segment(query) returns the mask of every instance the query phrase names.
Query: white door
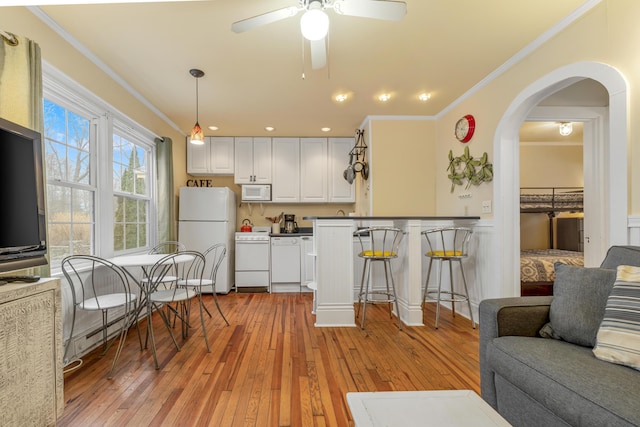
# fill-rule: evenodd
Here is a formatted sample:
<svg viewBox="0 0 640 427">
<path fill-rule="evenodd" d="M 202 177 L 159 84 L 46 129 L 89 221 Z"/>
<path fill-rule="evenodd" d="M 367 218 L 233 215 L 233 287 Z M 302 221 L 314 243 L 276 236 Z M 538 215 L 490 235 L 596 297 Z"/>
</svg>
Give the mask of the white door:
<svg viewBox="0 0 640 427">
<path fill-rule="evenodd" d="M 344 179 L 343 172 L 349 164 L 349 154 L 355 143 L 354 138 L 329 138 L 328 143 L 328 198 L 329 202 L 351 203 L 355 201 L 355 184 L 350 184 Z"/>
<path fill-rule="evenodd" d="M 272 194 L 272 201 L 283 203 L 297 203 L 300 199 L 300 147 L 299 138 L 273 138 L 272 145 L 273 166 L 272 171 L 273 175 Z"/>
<path fill-rule="evenodd" d="M 326 203 L 328 198 L 327 181 L 327 138 L 300 138 L 300 202 Z"/>
<path fill-rule="evenodd" d="M 246 184 L 253 183 L 253 138 L 249 137 L 236 137 L 234 143 L 234 182 L 237 184 Z"/>
<path fill-rule="evenodd" d="M 263 137 L 253 138 L 253 165 L 254 183 L 269 184 L 272 182 L 272 149 L 271 138 Z"/>
</svg>

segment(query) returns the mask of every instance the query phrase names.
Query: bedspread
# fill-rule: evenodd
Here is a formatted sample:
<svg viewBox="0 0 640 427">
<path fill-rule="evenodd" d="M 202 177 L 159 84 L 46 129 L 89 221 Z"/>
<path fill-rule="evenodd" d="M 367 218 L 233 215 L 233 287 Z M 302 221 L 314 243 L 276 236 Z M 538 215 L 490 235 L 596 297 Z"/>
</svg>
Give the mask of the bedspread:
<svg viewBox="0 0 640 427">
<path fill-rule="evenodd" d="M 521 282 L 553 282 L 555 278 L 554 266 L 555 262 L 561 262 L 568 265 L 583 266 L 584 262 L 583 252 L 570 251 L 553 249 L 522 250 L 520 258 L 521 278 Z"/>
</svg>

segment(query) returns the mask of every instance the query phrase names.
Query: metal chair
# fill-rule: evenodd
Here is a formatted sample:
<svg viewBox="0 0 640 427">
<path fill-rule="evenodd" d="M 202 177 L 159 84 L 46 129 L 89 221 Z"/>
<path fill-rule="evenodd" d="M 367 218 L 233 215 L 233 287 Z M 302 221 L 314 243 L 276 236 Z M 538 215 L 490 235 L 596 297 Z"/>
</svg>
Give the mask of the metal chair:
<svg viewBox="0 0 640 427">
<path fill-rule="evenodd" d="M 66 361 L 68 350 L 73 337 L 77 309 L 88 311 L 100 311 L 102 315 L 102 331 L 103 351 L 104 356 L 119 335 L 119 343 L 107 378 L 111 379 L 126 338 L 127 330 L 137 311 L 136 306 L 138 299 L 138 295 L 132 292 L 128 279 L 128 275 L 121 268 L 107 260 L 92 255 L 73 255 L 64 258 L 61 264 L 62 271 L 71 289 L 73 310 L 70 335 L 65 347 L 64 360 Z M 108 311 L 121 309 L 119 314 L 122 316 L 118 334 L 109 342 L 108 328 L 113 324 L 117 323 L 118 319 L 109 320 Z"/>
<path fill-rule="evenodd" d="M 209 344 L 204 319 L 204 311 L 200 291 L 195 286 L 188 288 L 175 285 L 171 288 L 159 289 L 160 285 L 165 284 L 164 279 L 165 275 L 177 272 L 177 277 L 187 280 L 192 280 L 197 283 L 202 283 L 206 260 L 202 253 L 187 250 L 180 252 L 169 254 L 154 264 L 149 271 L 148 277 L 150 278 L 147 308 L 147 320 L 148 324 L 147 335 L 151 337 L 152 352 L 156 369 L 159 369 L 152 324 L 152 315 L 154 308 L 159 313 L 178 351 L 182 350 L 173 333 L 168 313 L 175 315 L 181 322 L 183 339 L 188 336 L 190 308 L 189 304 L 191 299 L 198 298 L 200 307 L 200 314 L 202 329 L 208 352 L 210 352 Z M 167 309 L 168 314 L 162 309 L 164 305 Z"/>
<path fill-rule="evenodd" d="M 437 330 L 441 302 L 451 302 L 453 315 L 455 316 L 455 302 L 467 302 L 473 329 L 476 327 L 469 297 L 467 284 L 462 261 L 469 256 L 469 243 L 473 230 L 465 227 L 446 227 L 423 231 L 427 244 L 427 251 L 425 256 L 429 258 L 429 263 L 423 298 L 423 302 L 437 302 L 435 326 Z M 452 262 L 458 262 L 463 283 L 463 292 L 454 291 Z M 449 263 L 450 290 L 442 290 L 442 270 L 444 261 Z M 434 260 L 439 262 L 437 287 L 429 287 L 429 282 L 432 265 Z"/>
<path fill-rule="evenodd" d="M 226 255 L 226 246 L 223 242 L 210 247 L 203 252 L 205 257 L 207 266 L 205 276 L 202 280 L 194 279 L 181 279 L 177 282 L 179 286 L 195 288 L 198 292 L 201 298 L 202 291 L 211 289 L 216 307 L 227 325 L 229 327 L 229 322 L 223 314 L 218 301 L 216 290 L 216 279 L 218 270 Z M 205 305 L 204 309 L 211 319 L 212 315 Z"/>
<path fill-rule="evenodd" d="M 177 241 L 165 241 L 154 246 L 148 253 L 151 254 L 170 254 L 185 251 L 186 249 L 185 245 Z M 174 274 L 166 274 L 163 278 L 162 283 L 166 284 L 174 282 L 178 280 L 178 277 Z M 146 277 L 141 279 L 144 283 L 150 279 L 146 278 Z"/>
<path fill-rule="evenodd" d="M 364 329 L 367 303 L 388 303 L 391 318 L 391 305 L 394 304 L 398 320 L 399 329 L 402 330 L 402 325 L 394 281 L 390 261 L 398 256 L 398 248 L 404 234 L 401 229 L 390 227 L 370 227 L 353 232 L 354 236 L 359 238 L 361 252 L 357 255 L 364 260 L 362 277 L 358 297 L 358 305 L 356 317 L 358 317 L 361 305 L 363 309 L 360 328 Z M 377 289 L 370 285 L 372 262 L 382 262 L 384 266 L 386 289 Z"/>
</svg>

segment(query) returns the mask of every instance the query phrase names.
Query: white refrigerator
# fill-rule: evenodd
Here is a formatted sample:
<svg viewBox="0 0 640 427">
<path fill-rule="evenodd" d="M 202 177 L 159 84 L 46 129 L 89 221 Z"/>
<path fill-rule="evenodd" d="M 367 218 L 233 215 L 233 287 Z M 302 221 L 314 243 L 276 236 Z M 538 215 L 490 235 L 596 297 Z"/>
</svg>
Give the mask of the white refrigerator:
<svg viewBox="0 0 640 427">
<path fill-rule="evenodd" d="M 235 253 L 234 240 L 236 228 L 236 210 L 235 193 L 226 187 L 180 187 L 178 240 L 185 245 L 187 249 L 201 252 L 213 245 L 219 243 L 226 243 L 226 256 L 217 273 L 216 288 L 217 293 L 227 293 L 232 289 L 234 282 L 234 267 Z M 207 265 L 206 275 L 210 274 L 211 265 Z"/>
</svg>

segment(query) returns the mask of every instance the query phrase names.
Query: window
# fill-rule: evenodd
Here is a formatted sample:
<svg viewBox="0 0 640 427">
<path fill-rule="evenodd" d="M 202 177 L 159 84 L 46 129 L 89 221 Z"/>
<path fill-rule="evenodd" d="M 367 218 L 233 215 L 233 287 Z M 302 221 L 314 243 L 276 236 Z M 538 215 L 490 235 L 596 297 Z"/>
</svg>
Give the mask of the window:
<svg viewBox="0 0 640 427">
<path fill-rule="evenodd" d="M 92 254 L 94 238 L 94 202 L 96 190 L 90 164 L 91 152 L 90 119 L 45 99 L 44 104 L 44 147 L 47 189 L 48 242 L 51 265 L 57 265 L 66 255 L 77 254 Z"/>
<path fill-rule="evenodd" d="M 44 131 L 43 138 L 47 187 L 48 242 L 52 272 L 58 272 L 61 260 L 70 254 L 92 254 L 108 258 L 123 253 L 147 250 L 155 239 L 155 230 L 148 225 L 155 223 L 155 156 L 153 135 L 53 68 L 43 66 L 44 112 Z"/>
<path fill-rule="evenodd" d="M 148 212 L 149 208 L 148 185 L 148 162 L 149 152 L 133 142 L 129 138 L 118 133 L 113 134 L 113 180 L 114 202 L 114 247 L 115 251 L 127 250 L 146 247 L 148 240 Z"/>
</svg>

